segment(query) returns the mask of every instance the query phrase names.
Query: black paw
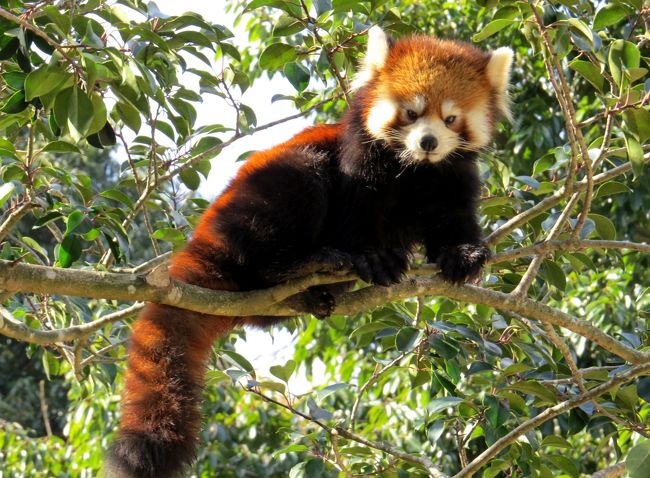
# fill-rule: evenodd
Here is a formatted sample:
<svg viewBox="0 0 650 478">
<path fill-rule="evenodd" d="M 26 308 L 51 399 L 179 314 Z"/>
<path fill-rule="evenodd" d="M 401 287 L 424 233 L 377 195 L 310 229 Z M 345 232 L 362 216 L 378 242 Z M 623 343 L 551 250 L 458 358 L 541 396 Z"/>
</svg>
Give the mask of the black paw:
<svg viewBox="0 0 650 478">
<path fill-rule="evenodd" d="M 451 246 L 443 248 L 436 262 L 439 265 L 443 279 L 455 283 L 462 283 L 477 276 L 491 255 L 490 250 L 483 244 L 464 244 L 456 246 Z"/>
<path fill-rule="evenodd" d="M 352 255 L 351 260 L 355 271 L 363 281 L 384 286 L 388 286 L 399 281 L 408 268 L 408 256 L 403 250 L 395 249 L 388 249 L 386 250 L 374 250 Z"/>
<path fill-rule="evenodd" d="M 331 315 L 336 305 L 335 297 L 324 287 L 313 287 L 308 289 L 302 294 L 303 302 L 306 311 L 319 319 L 324 319 Z"/>
<path fill-rule="evenodd" d="M 353 268 L 353 264 L 350 254 L 336 249 L 326 248 L 323 249 L 313 256 L 313 261 L 320 265 L 319 272 L 345 272 L 349 271 Z"/>
</svg>

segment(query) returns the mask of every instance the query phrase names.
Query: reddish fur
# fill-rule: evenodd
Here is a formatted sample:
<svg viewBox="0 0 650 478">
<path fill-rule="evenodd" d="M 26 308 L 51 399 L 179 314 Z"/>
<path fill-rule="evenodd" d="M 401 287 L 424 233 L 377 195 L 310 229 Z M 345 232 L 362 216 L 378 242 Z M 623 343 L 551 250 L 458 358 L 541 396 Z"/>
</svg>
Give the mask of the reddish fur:
<svg viewBox="0 0 650 478">
<path fill-rule="evenodd" d="M 424 243 L 429 260 L 440 262 L 443 277 L 458 282 L 478 273 L 489 252 L 481 243 L 481 231 L 475 216 L 479 185 L 474 153 L 459 151 L 451 162 L 404 167 L 391 145 L 370 137 L 365 129 L 365 115 L 377 97 L 390 90 L 391 97 L 409 99 L 426 84 L 440 86 L 429 94 L 462 102 L 491 93 L 484 72 L 488 56 L 467 45 L 415 37 L 399 42 L 391 49 L 387 65 L 371 83 L 359 91 L 346 116 L 338 124 L 310 127 L 283 144 L 251 156 L 228 187 L 204 213 L 189 244 L 171 260 L 170 275 L 175 279 L 206 288 L 224 290 L 247 290 L 263 288 L 286 280 L 286 272 L 315 258 L 334 263 L 346 257 L 364 281 L 387 285 L 397 281 L 406 268 L 409 253 L 414 243 Z M 134 325 L 130 347 L 120 428 L 105 470 L 110 478 L 166 478 L 176 476 L 194 459 L 200 427 L 200 399 L 205 366 L 214 340 L 225 335 L 238 325 L 266 325 L 274 320 L 260 317 L 228 317 L 210 316 L 163 305 L 149 304 Z"/>
</svg>

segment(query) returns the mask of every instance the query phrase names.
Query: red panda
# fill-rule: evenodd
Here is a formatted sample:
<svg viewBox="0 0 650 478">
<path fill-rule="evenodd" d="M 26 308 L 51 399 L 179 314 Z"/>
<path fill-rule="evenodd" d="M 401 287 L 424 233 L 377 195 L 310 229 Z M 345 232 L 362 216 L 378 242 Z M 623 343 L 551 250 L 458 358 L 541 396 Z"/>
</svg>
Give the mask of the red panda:
<svg viewBox="0 0 650 478">
<path fill-rule="evenodd" d="M 483 243 L 477 216 L 477 203 L 480 186 L 475 153 L 489 143 L 497 118 L 508 113 L 507 87 L 513 52 L 508 47 L 485 53 L 468 44 L 415 35 L 395 42 L 376 26 L 369 31 L 367 55 L 353 85 L 355 93 L 348 112 L 338 123 L 308 128 L 285 143 L 252 155 L 229 185 L 203 215 L 188 245 L 171 259 L 170 275 L 175 279 L 211 289 L 248 290 L 264 288 L 284 281 L 290 272 L 309 262 L 348 264 L 364 282 L 386 286 L 398 282 L 407 269 L 410 251 L 417 243 L 423 244 L 429 261 L 439 263 L 442 278 L 458 283 L 477 275 L 491 253 Z M 105 470 L 108 477 L 131 478 L 164 478 L 178 476 L 194 460 L 200 427 L 200 401 L 205 365 L 214 340 L 241 325 L 263 326 L 274 321 L 261 317 L 225 317 L 208 315 L 150 303 L 133 326 L 119 432 L 110 450 Z M 319 287 L 304 296 L 304 309 L 324 317 L 334 308 L 334 296 L 328 288 Z"/>
</svg>

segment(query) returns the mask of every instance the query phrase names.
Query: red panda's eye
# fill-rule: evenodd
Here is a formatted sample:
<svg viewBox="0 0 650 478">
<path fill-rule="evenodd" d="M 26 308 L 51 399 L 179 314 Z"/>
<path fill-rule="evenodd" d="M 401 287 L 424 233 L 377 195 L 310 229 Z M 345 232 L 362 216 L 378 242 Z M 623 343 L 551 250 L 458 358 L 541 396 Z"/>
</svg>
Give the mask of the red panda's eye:
<svg viewBox="0 0 650 478">
<path fill-rule="evenodd" d="M 414 110 L 408 109 L 406 112 L 407 116 L 409 120 L 414 121 L 418 118 L 418 114 Z"/>
<path fill-rule="evenodd" d="M 445 124 L 448 126 L 452 125 L 455 121 L 456 120 L 456 116 L 452 115 L 448 116 L 444 119 Z"/>
</svg>

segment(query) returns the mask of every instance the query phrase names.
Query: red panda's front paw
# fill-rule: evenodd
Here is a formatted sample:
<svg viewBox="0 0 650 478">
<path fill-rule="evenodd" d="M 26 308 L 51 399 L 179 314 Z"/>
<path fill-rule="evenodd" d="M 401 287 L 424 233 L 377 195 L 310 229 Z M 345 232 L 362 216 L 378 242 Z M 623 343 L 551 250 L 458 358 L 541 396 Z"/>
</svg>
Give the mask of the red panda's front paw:
<svg viewBox="0 0 650 478">
<path fill-rule="evenodd" d="M 465 282 L 477 276 L 491 255 L 489 248 L 483 244 L 464 244 L 456 246 L 450 246 L 443 248 L 436 262 L 439 265 L 443 279 L 457 284 Z"/>
<path fill-rule="evenodd" d="M 399 282 L 401 278 L 408 269 L 408 256 L 405 251 L 398 249 L 387 249 L 385 250 L 373 250 L 362 253 L 352 255 L 351 258 L 355 271 L 362 280 L 369 283 L 386 286 Z"/>
</svg>

